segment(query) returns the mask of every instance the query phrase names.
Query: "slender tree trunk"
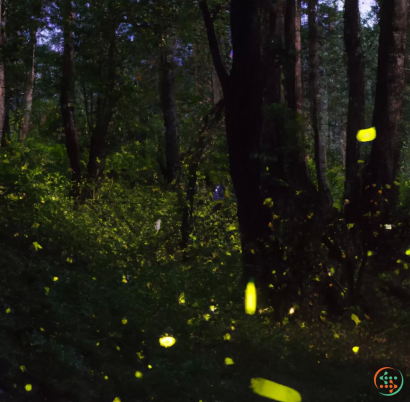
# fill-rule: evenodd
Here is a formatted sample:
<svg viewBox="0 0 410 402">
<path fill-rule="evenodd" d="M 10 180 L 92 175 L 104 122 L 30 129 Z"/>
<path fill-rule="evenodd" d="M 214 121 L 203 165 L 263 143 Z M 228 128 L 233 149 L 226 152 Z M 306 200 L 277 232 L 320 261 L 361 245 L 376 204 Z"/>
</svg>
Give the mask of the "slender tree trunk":
<svg viewBox="0 0 410 402">
<path fill-rule="evenodd" d="M 89 101 L 87 92 L 86 87 L 84 82 L 82 85 L 84 104 L 88 129 L 89 132 L 92 132 L 93 126 L 92 128 L 92 123 L 91 118 L 93 111 L 89 109 Z"/>
<path fill-rule="evenodd" d="M 364 209 L 363 213 L 370 212 L 373 217 L 377 213 L 386 220 L 394 206 L 397 188 L 393 183 L 395 179 L 398 165 L 399 153 L 398 123 L 401 117 L 401 110 L 405 85 L 404 67 L 407 21 L 407 0 L 390 0 L 381 2 L 380 17 L 380 29 L 376 94 L 373 118 L 373 125 L 376 129 L 377 136 L 373 144 L 369 164 L 366 170 L 367 174 L 364 183 Z"/>
<path fill-rule="evenodd" d="M 303 104 L 303 96 L 302 77 L 301 54 L 301 0 L 296 0 L 296 8 L 295 31 L 295 48 L 296 54 L 295 77 L 295 83 L 296 111 L 298 115 L 302 114 Z"/>
<path fill-rule="evenodd" d="M 223 99 L 223 95 L 221 85 L 219 81 L 218 76 L 215 69 L 213 67 L 212 78 L 212 85 L 213 99 L 213 103 L 214 105 L 218 104 L 221 99 Z"/>
<path fill-rule="evenodd" d="M 2 21 L 2 4 L 0 4 L 0 145 L 2 141 L 2 138 L 6 107 L 5 102 L 5 70 L 3 54 L 3 42 Z"/>
<path fill-rule="evenodd" d="M 297 111 L 297 103 L 301 101 L 297 97 L 299 95 L 296 90 L 296 82 L 298 73 L 296 69 L 297 59 L 297 52 L 296 48 L 297 42 L 297 31 L 299 34 L 299 43 L 300 41 L 300 26 L 297 30 L 296 15 L 296 4 L 297 0 L 286 0 L 285 23 L 285 38 L 286 60 L 286 68 L 285 72 L 286 88 L 288 107 L 295 112 Z"/>
<path fill-rule="evenodd" d="M 73 184 L 72 195 L 78 195 L 78 185 L 81 179 L 81 175 L 80 152 L 79 148 L 78 135 L 74 119 L 74 48 L 72 35 L 74 14 L 72 11 L 71 0 L 66 0 L 63 13 L 63 27 L 64 43 L 63 58 L 62 79 L 60 105 L 62 114 L 67 152 L 71 171 L 71 176 Z"/>
<path fill-rule="evenodd" d="M 37 41 L 36 35 L 37 31 L 37 27 L 33 26 L 30 31 L 30 40 L 29 44 L 30 52 L 30 69 L 27 78 L 26 86 L 25 91 L 25 106 L 23 114 L 23 119 L 22 124 L 20 130 L 20 141 L 23 147 L 29 131 L 30 125 L 30 120 L 33 100 L 33 96 L 35 77 L 35 53 Z"/>
<path fill-rule="evenodd" d="M 87 168 L 88 178 L 97 184 L 97 191 L 104 176 L 103 176 L 107 153 L 107 138 L 112 120 L 113 114 L 120 95 L 117 86 L 115 74 L 115 59 L 116 55 L 115 28 L 110 33 L 110 39 L 107 66 L 106 86 L 107 88 L 105 92 L 97 96 L 96 113 L 96 121 L 95 126 L 92 131 L 92 135 L 90 145 L 90 153 Z M 86 192 L 83 197 L 91 197 L 90 188 Z"/>
<path fill-rule="evenodd" d="M 364 69 L 364 57 L 362 49 L 361 36 L 361 26 L 359 8 L 359 0 L 345 0 L 344 23 L 344 40 L 346 49 L 348 64 L 347 73 L 349 81 L 349 92 L 348 115 L 346 133 L 346 173 L 344 199 L 349 200 L 345 207 L 345 218 L 347 223 L 355 223 L 358 219 L 359 179 L 358 174 L 358 148 L 356 136 L 358 131 L 364 128 L 365 110 L 365 92 Z"/>
<path fill-rule="evenodd" d="M 10 138 L 10 117 L 9 104 L 10 100 L 9 99 L 9 94 L 8 96 L 6 92 L 6 100 L 5 113 L 5 117 L 3 127 L 3 135 L 1 141 L 1 147 L 4 147 L 10 144 L 11 139 Z"/>
<path fill-rule="evenodd" d="M 309 19 L 308 23 L 309 27 L 309 72 L 310 112 L 311 121 L 315 139 L 315 157 L 319 196 L 326 212 L 330 212 L 332 205 L 332 199 L 326 175 L 326 151 L 325 142 L 321 128 L 321 124 L 320 97 L 318 82 L 319 70 L 318 43 L 317 22 L 317 10 L 318 0 L 309 0 L 308 4 L 309 12 Z"/>
<path fill-rule="evenodd" d="M 180 167 L 179 145 L 176 112 L 175 89 L 175 65 L 174 56 L 176 41 L 174 45 L 169 47 L 165 45 L 160 56 L 160 97 L 164 123 L 165 149 L 166 164 L 167 182 L 170 183 L 177 179 Z"/>
</svg>

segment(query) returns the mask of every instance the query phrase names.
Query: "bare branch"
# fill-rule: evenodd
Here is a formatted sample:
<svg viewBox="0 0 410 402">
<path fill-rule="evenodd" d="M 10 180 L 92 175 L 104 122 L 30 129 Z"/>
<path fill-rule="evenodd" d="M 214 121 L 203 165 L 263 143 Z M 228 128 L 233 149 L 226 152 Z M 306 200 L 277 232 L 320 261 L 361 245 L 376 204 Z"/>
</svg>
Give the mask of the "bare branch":
<svg viewBox="0 0 410 402">
<path fill-rule="evenodd" d="M 205 25 L 207 33 L 210 49 L 214 65 L 219 79 L 221 83 L 222 88 L 226 87 L 229 76 L 223 64 L 214 27 L 213 20 L 210 13 L 206 0 L 202 0 L 200 3 L 200 7 L 203 13 Z"/>
</svg>

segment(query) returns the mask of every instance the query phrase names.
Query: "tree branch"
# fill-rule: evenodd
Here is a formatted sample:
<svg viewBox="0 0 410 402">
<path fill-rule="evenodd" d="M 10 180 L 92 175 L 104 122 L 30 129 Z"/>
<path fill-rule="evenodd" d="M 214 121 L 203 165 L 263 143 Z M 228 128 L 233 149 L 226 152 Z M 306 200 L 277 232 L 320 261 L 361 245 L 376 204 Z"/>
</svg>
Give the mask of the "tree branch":
<svg viewBox="0 0 410 402">
<path fill-rule="evenodd" d="M 206 0 L 202 0 L 200 3 L 200 7 L 203 13 L 205 25 L 207 33 L 210 49 L 212 56 L 213 61 L 217 74 L 221 84 L 222 88 L 226 87 L 229 76 L 223 64 L 214 27 L 213 20 L 210 13 Z"/>
</svg>

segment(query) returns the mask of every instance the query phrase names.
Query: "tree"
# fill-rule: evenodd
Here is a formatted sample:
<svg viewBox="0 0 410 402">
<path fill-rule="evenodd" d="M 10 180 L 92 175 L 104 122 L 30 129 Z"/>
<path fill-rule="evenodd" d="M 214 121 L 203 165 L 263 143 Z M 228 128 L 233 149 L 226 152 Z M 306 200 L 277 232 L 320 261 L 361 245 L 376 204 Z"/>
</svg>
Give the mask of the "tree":
<svg viewBox="0 0 410 402">
<path fill-rule="evenodd" d="M 398 127 L 398 123 L 401 117 L 401 108 L 403 100 L 405 79 L 404 67 L 407 21 L 407 13 L 408 9 L 406 0 L 396 0 L 392 1 L 382 1 L 380 11 L 380 29 L 377 76 L 376 95 L 373 116 L 373 125 L 376 129 L 377 136 L 373 144 L 364 182 L 363 207 L 363 213 L 383 216 L 386 220 L 391 213 L 397 195 L 393 183 L 396 177 L 400 153 Z"/>
<path fill-rule="evenodd" d="M 255 278 L 259 285 L 267 285 L 266 281 L 268 273 L 266 244 L 269 240 L 269 210 L 263 203 L 260 186 L 261 182 L 261 170 L 259 156 L 263 116 L 262 109 L 263 89 L 260 47 L 261 41 L 259 29 L 257 0 L 245 2 L 238 0 L 232 0 L 230 11 L 230 20 L 233 58 L 231 73 L 227 73 L 222 61 L 213 23 L 216 13 L 212 17 L 206 1 L 201 1 L 200 5 L 202 10 L 212 57 L 223 91 L 225 103 L 225 122 L 229 153 L 230 171 L 238 204 L 237 209 L 241 238 L 244 266 L 244 273 L 243 278 L 245 282 L 251 277 Z"/>
<path fill-rule="evenodd" d="M 180 169 L 180 163 L 179 146 L 177 122 L 176 115 L 175 92 L 175 66 L 174 55 L 177 44 L 175 37 L 173 40 L 174 44 L 169 45 L 166 43 L 168 38 L 164 37 L 161 46 L 159 69 L 160 77 L 159 83 L 160 97 L 162 111 L 164 123 L 165 152 L 166 160 L 166 179 L 168 183 L 172 183 L 176 179 Z"/>
<path fill-rule="evenodd" d="M 365 100 L 364 61 L 361 39 L 361 26 L 358 0 L 345 0 L 344 25 L 344 38 L 347 57 L 347 74 L 349 82 L 349 94 L 348 113 L 346 135 L 346 173 L 344 198 L 346 203 L 345 208 L 345 215 L 347 223 L 352 223 L 357 222 L 359 190 L 358 162 L 359 156 L 356 135 L 359 130 L 364 128 Z"/>
<path fill-rule="evenodd" d="M 332 206 L 332 199 L 326 174 L 326 155 L 325 140 L 322 136 L 320 102 L 321 102 L 318 85 L 319 65 L 318 50 L 319 46 L 317 30 L 317 12 L 318 0 L 309 0 L 308 6 L 309 14 L 309 82 L 310 104 L 310 115 L 312 127 L 314 133 L 315 161 L 318 184 L 318 188 L 319 196 L 322 200 L 325 212 L 329 213 Z"/>
<path fill-rule="evenodd" d="M 5 95 L 5 70 L 3 54 L 3 40 L 2 23 L 1 25 L 2 19 L 2 4 L 0 4 L 0 144 L 2 144 L 3 129 L 5 116 L 6 112 Z"/>
<path fill-rule="evenodd" d="M 71 172 L 71 176 L 73 183 L 73 196 L 79 192 L 77 187 L 81 180 L 81 171 L 79 143 L 77 130 L 74 119 L 75 84 L 74 65 L 73 25 L 74 21 L 74 14 L 72 10 L 71 0 L 66 0 L 62 7 L 64 45 L 61 90 L 60 104 L 64 129 L 66 146 Z"/>
</svg>

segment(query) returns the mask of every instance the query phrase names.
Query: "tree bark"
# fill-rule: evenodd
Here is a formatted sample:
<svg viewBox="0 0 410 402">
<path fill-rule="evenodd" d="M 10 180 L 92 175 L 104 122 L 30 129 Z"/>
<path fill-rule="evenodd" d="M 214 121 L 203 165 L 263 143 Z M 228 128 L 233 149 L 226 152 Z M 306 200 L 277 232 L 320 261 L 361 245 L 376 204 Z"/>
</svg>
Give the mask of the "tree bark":
<svg viewBox="0 0 410 402">
<path fill-rule="evenodd" d="M 23 119 L 22 124 L 20 130 L 20 141 L 23 147 L 29 131 L 30 125 L 30 121 L 33 99 L 33 95 L 35 79 L 35 53 L 37 42 L 36 34 L 37 32 L 37 27 L 33 26 L 30 31 L 30 39 L 29 43 L 30 55 L 30 69 L 27 78 L 25 93 L 25 106 L 23 114 Z"/>
<path fill-rule="evenodd" d="M 387 219 L 393 207 L 397 189 L 393 183 L 395 179 L 398 166 L 399 152 L 398 123 L 401 117 L 401 113 L 405 84 L 404 66 L 407 22 L 407 15 L 408 9 L 406 0 L 391 0 L 381 2 L 380 17 L 380 29 L 376 94 L 373 118 L 373 125 L 376 129 L 377 136 L 373 144 L 364 182 L 363 208 L 365 213 L 370 212 L 373 217 L 380 210 L 380 215 Z"/>
<path fill-rule="evenodd" d="M 203 14 L 211 52 L 215 68 L 222 86 L 225 102 L 225 122 L 229 154 L 230 171 L 237 201 L 237 210 L 241 239 L 244 268 L 243 282 L 246 283 L 251 277 L 255 278 L 257 285 L 267 287 L 266 279 L 270 266 L 266 262 L 266 246 L 269 241 L 269 224 L 270 216 L 269 211 L 263 204 L 260 187 L 261 177 L 261 170 L 259 156 L 259 146 L 262 129 L 262 73 L 260 53 L 260 47 L 261 43 L 259 29 L 257 2 L 253 0 L 247 1 L 231 0 L 230 20 L 233 51 L 233 62 L 230 76 L 225 70 L 219 50 L 212 19 L 206 1 L 200 3 Z"/>
<path fill-rule="evenodd" d="M 111 31 L 109 35 L 109 45 L 107 67 L 107 74 L 105 80 L 106 88 L 105 92 L 98 94 L 96 104 L 96 119 L 95 126 L 92 131 L 89 159 L 87 167 L 88 178 L 97 184 L 97 190 L 104 176 L 104 170 L 107 153 L 107 138 L 115 107 L 119 98 L 119 90 L 116 86 L 120 85 L 116 82 L 115 69 L 116 45 L 115 28 L 111 26 Z M 89 187 L 84 194 L 84 197 L 91 198 L 91 191 Z"/>
<path fill-rule="evenodd" d="M 296 54 L 295 77 L 295 84 L 296 110 L 297 114 L 302 114 L 303 104 L 303 97 L 302 76 L 301 53 L 301 0 L 296 0 L 296 8 L 295 31 L 295 48 Z"/>
<path fill-rule="evenodd" d="M 310 103 L 310 113 L 312 128 L 314 132 L 315 156 L 316 169 L 317 175 L 319 196 L 326 213 L 330 212 L 332 205 L 332 199 L 326 175 L 326 151 L 325 142 L 321 128 L 320 95 L 318 82 L 319 70 L 318 43 L 317 20 L 317 12 L 318 0 L 309 0 L 308 4 L 309 16 L 308 22 L 309 30 L 309 81 Z"/>
<path fill-rule="evenodd" d="M 167 183 L 171 183 L 177 179 L 180 167 L 179 145 L 176 112 L 175 87 L 175 65 L 174 56 L 176 41 L 175 44 L 169 47 L 164 44 L 160 57 L 160 78 L 159 82 L 160 90 L 160 98 L 164 124 L 165 149 L 166 167 L 166 175 Z"/>
<path fill-rule="evenodd" d="M 297 75 L 296 65 L 297 61 L 296 38 L 297 34 L 296 21 L 296 0 L 286 0 L 285 23 L 285 38 L 286 60 L 285 78 L 286 86 L 286 91 L 288 107 L 295 112 L 297 111 L 297 103 L 301 101 L 297 99 L 296 83 Z M 299 29 L 299 43 L 300 41 L 300 27 Z"/>
<path fill-rule="evenodd" d="M 0 4 L 0 145 L 2 142 L 2 138 L 6 107 L 5 102 L 5 68 L 3 54 L 3 33 L 1 28 L 2 22 L 2 4 Z"/>
<path fill-rule="evenodd" d="M 74 48 L 72 35 L 74 14 L 72 11 L 71 0 L 67 0 L 63 6 L 63 27 L 64 43 L 63 58 L 62 79 L 60 103 L 64 128 L 66 146 L 71 172 L 71 177 L 73 185 L 71 192 L 74 196 L 78 195 L 78 185 L 81 179 L 80 149 L 79 148 L 78 135 L 74 119 Z"/>
<path fill-rule="evenodd" d="M 345 218 L 347 223 L 355 223 L 358 219 L 359 179 L 358 174 L 358 164 L 359 154 L 356 136 L 359 129 L 364 129 L 365 109 L 365 92 L 364 69 L 364 57 L 362 49 L 361 30 L 361 26 L 358 0 L 345 0 L 344 23 L 344 39 L 347 56 L 347 72 L 349 83 L 349 92 L 348 115 L 346 133 L 346 170 L 344 199 L 349 200 L 344 207 Z"/>
</svg>

